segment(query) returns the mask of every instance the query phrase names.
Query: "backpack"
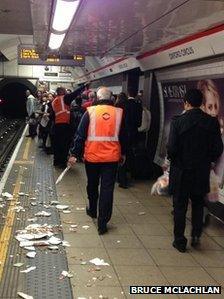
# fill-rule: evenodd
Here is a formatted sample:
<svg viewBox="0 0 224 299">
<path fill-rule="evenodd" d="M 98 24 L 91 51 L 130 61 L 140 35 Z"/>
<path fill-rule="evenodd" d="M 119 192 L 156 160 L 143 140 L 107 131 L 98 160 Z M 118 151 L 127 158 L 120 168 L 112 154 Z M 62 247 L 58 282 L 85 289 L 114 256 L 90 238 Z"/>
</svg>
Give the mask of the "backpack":
<svg viewBox="0 0 224 299">
<path fill-rule="evenodd" d="M 142 114 L 142 118 L 141 125 L 142 126 L 138 127 L 138 131 L 141 132 L 148 132 L 150 128 L 151 122 L 151 114 L 149 110 L 145 107 L 143 107 Z"/>
</svg>

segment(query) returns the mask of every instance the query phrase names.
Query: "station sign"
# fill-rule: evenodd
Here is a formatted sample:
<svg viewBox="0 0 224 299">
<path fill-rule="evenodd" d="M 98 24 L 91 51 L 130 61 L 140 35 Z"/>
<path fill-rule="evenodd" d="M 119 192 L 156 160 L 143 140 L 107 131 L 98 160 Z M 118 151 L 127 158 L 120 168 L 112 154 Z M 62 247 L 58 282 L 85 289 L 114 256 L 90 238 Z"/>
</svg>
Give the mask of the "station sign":
<svg viewBox="0 0 224 299">
<path fill-rule="evenodd" d="M 48 53 L 45 59 L 39 55 L 39 54 L 34 45 L 18 45 L 18 64 L 21 65 L 36 65 L 57 66 L 74 66 L 81 67 L 85 66 L 85 56 L 77 54 L 71 55 L 62 55 L 54 52 L 50 53 Z"/>
</svg>

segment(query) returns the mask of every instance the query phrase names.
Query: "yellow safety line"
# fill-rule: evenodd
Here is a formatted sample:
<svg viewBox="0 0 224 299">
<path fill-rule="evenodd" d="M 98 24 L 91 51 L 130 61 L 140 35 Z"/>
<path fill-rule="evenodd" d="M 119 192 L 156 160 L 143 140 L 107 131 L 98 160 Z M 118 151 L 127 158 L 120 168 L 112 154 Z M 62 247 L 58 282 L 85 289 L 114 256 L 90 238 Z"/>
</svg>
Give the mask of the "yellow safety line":
<svg viewBox="0 0 224 299">
<path fill-rule="evenodd" d="M 13 192 L 13 199 L 10 203 L 5 220 L 5 222 L 0 238 L 0 281 L 1 281 L 6 260 L 9 245 L 14 221 L 16 212 L 13 208 L 14 207 L 15 207 L 18 200 L 18 193 L 20 190 L 20 181 L 21 181 L 24 170 L 23 168 L 20 168 L 18 174 L 18 175 L 15 186 Z"/>
<path fill-rule="evenodd" d="M 26 143 L 25 148 L 23 155 L 23 160 L 27 160 L 28 158 L 29 150 L 31 142 L 31 139 L 29 138 Z"/>
</svg>

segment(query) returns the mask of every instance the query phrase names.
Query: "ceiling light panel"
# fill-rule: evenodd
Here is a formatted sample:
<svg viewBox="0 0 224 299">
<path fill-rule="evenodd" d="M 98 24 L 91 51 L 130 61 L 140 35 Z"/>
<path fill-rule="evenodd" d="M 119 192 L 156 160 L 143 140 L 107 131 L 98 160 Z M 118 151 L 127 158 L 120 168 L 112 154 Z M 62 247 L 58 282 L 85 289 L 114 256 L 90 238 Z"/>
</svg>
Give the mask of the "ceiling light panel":
<svg viewBox="0 0 224 299">
<path fill-rule="evenodd" d="M 64 39 L 65 35 L 65 33 L 63 34 L 57 34 L 51 33 L 50 35 L 49 44 L 49 48 L 53 50 L 55 50 L 59 48 L 60 48 L 61 45 Z"/>
<path fill-rule="evenodd" d="M 69 1 L 57 0 L 56 7 L 53 20 L 53 24 L 52 26 L 54 30 L 59 31 L 64 31 L 68 29 L 74 16 L 76 12 L 80 1 L 78 0 L 73 1 Z"/>
</svg>

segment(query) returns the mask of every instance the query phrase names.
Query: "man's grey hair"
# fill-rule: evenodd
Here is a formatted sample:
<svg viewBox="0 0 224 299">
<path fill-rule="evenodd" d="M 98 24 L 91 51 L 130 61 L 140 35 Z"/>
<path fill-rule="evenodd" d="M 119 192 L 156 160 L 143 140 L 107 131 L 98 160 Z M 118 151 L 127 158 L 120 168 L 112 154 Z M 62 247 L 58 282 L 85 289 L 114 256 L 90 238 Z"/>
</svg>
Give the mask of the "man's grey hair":
<svg viewBox="0 0 224 299">
<path fill-rule="evenodd" d="M 97 91 L 97 96 L 98 100 L 110 100 L 111 98 L 112 93 L 111 92 L 109 89 L 110 88 L 104 87 L 100 87 Z"/>
</svg>

